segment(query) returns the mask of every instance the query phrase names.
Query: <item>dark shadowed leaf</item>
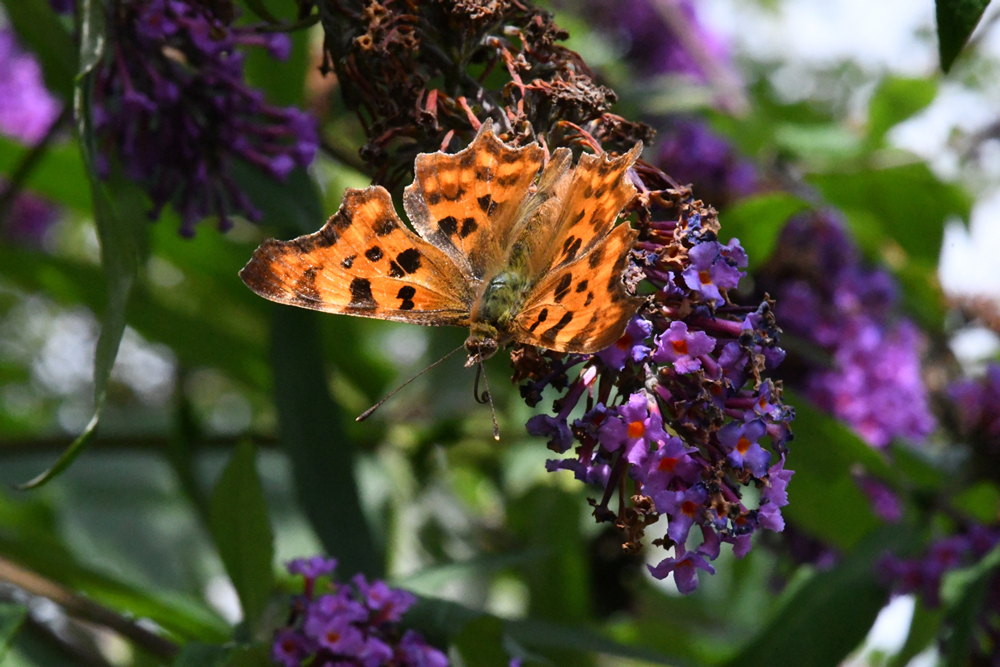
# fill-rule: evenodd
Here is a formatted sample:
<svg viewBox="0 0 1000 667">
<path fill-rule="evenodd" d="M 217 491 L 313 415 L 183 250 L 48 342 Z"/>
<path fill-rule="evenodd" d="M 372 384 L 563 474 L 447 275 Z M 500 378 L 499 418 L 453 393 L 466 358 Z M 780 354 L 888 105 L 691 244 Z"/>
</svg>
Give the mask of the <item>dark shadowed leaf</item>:
<svg viewBox="0 0 1000 667">
<path fill-rule="evenodd" d="M 504 624 L 502 620 L 494 616 L 483 615 L 467 623 L 452 641 L 453 645 L 466 665 L 470 667 L 509 667 L 509 661 L 503 648 L 504 630 Z"/>
<path fill-rule="evenodd" d="M 257 473 L 255 450 L 251 444 L 244 442 L 237 446 L 229 462 L 212 492 L 209 510 L 210 528 L 221 558 L 240 599 L 245 619 L 252 623 L 258 618 L 271 594 L 273 583 L 273 537 L 262 487 Z"/>
<path fill-rule="evenodd" d="M 250 197 L 252 202 L 264 214 L 260 224 L 276 229 L 289 236 L 316 232 L 325 222 L 315 183 L 304 169 L 294 169 L 283 183 L 244 162 L 234 161 L 232 167 L 233 178 Z"/>
<path fill-rule="evenodd" d="M 862 544 L 830 571 L 817 574 L 795 593 L 761 633 L 727 664 L 732 667 L 770 667 L 776 665 L 808 665 L 812 667 L 836 667 L 863 640 L 888 597 L 888 593 L 878 582 L 875 567 L 878 561 L 888 550 L 897 548 L 908 539 L 906 532 L 897 527 L 876 530 L 867 536 Z"/>
<path fill-rule="evenodd" d="M 279 305 L 273 305 L 272 354 L 276 404 L 282 442 L 292 461 L 299 502 L 328 553 L 339 559 L 341 572 L 348 576 L 360 571 L 371 577 L 382 575 L 384 565 L 362 512 L 354 472 L 354 449 L 341 424 L 342 411 L 329 395 L 317 319 L 318 313 Z"/>
<path fill-rule="evenodd" d="M 948 72 L 968 40 L 986 8 L 990 4 L 990 0 L 936 0 L 936 14 L 939 43 L 939 53 L 942 71 Z"/>
<path fill-rule="evenodd" d="M 230 647 L 191 642 L 183 647 L 173 663 L 173 667 L 225 667 L 234 649 Z"/>
<path fill-rule="evenodd" d="M 794 427 L 796 436 L 787 459 L 786 467 L 796 471 L 789 485 L 789 505 L 782 510 L 786 517 L 811 534 L 840 548 L 849 549 L 879 524 L 871 511 L 869 502 L 852 478 L 852 468 L 860 462 L 871 473 L 886 476 L 890 473 L 888 467 L 878 454 L 842 423 L 821 412 L 805 399 L 790 392 L 786 392 L 786 400 L 796 408 Z"/>
<path fill-rule="evenodd" d="M 4 659 L 14 638 L 20 629 L 26 617 L 28 610 L 26 606 L 22 604 L 10 602 L 0 602 L 0 662 Z"/>
</svg>

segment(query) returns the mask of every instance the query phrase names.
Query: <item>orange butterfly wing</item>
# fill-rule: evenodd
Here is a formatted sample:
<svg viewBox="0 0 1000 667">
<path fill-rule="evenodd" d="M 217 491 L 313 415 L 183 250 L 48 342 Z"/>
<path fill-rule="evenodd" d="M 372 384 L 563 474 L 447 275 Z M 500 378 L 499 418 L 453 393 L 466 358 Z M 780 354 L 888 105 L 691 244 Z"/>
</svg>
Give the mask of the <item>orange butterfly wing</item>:
<svg viewBox="0 0 1000 667">
<path fill-rule="evenodd" d="M 576 167 L 566 173 L 554 187 L 560 199 L 560 211 L 553 229 L 553 235 L 549 245 L 549 270 L 555 270 L 590 252 L 612 229 L 622 209 L 634 198 L 636 191 L 626 174 L 643 150 L 640 142 L 627 153 L 612 159 L 605 153 L 598 156 L 582 154 Z"/>
<path fill-rule="evenodd" d="M 585 254 L 545 275 L 533 289 L 514 321 L 511 333 L 517 341 L 563 352 L 594 353 L 609 346 L 621 337 L 630 319 L 645 300 L 629 295 L 622 281 L 622 275 L 627 265 L 629 253 L 638 234 L 624 222 L 604 237 Z"/>
<path fill-rule="evenodd" d="M 494 135 L 491 121 L 487 121 L 469 146 L 455 154 L 434 153 L 417 155 L 415 166 L 415 180 L 404 192 L 404 208 L 416 231 L 425 239 L 443 250 L 466 275 L 468 282 L 478 283 L 501 269 L 512 241 L 512 232 L 521 218 L 529 190 L 542 164 L 543 152 L 537 143 L 516 149 L 506 145 Z"/>
<path fill-rule="evenodd" d="M 407 229 L 395 213 L 389 193 L 379 185 L 362 190 L 347 188 L 340 208 L 318 232 L 285 242 L 271 239 L 263 243 L 240 273 L 243 282 L 260 296 L 276 302 L 322 311 L 430 325 L 467 325 L 474 296 L 468 282 L 449 256 Z"/>
</svg>

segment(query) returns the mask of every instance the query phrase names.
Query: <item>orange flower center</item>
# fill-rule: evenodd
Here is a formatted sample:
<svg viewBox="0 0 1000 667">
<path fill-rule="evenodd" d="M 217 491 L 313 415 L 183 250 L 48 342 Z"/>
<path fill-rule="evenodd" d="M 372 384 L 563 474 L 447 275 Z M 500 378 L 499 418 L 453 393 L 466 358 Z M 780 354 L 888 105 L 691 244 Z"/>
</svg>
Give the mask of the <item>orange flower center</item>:
<svg viewBox="0 0 1000 667">
<path fill-rule="evenodd" d="M 645 427 L 643 421 L 633 421 L 628 426 L 627 433 L 629 438 L 641 438 L 645 433 Z"/>
<path fill-rule="evenodd" d="M 618 339 L 616 343 L 616 347 L 621 350 L 627 350 L 633 341 L 631 336 L 626 333 Z"/>
<path fill-rule="evenodd" d="M 657 467 L 660 471 L 672 473 L 679 459 L 677 458 L 668 457 L 661 459 Z"/>
<path fill-rule="evenodd" d="M 340 638 L 339 632 L 331 631 L 326 634 L 326 638 L 328 642 L 332 644 L 337 642 Z"/>
<path fill-rule="evenodd" d="M 698 275 L 699 275 L 700 282 L 704 285 L 711 284 L 711 277 L 709 271 L 699 271 Z"/>
<path fill-rule="evenodd" d="M 688 347 L 686 339 L 677 340 L 671 341 L 671 344 L 674 351 L 679 354 L 684 355 L 688 354 Z"/>
<path fill-rule="evenodd" d="M 747 438 L 741 436 L 736 446 L 736 448 L 741 454 L 745 454 L 752 444 Z"/>
<path fill-rule="evenodd" d="M 682 503 L 681 508 L 682 513 L 690 517 L 693 517 L 697 511 L 698 505 L 691 501 L 686 501 Z"/>
</svg>

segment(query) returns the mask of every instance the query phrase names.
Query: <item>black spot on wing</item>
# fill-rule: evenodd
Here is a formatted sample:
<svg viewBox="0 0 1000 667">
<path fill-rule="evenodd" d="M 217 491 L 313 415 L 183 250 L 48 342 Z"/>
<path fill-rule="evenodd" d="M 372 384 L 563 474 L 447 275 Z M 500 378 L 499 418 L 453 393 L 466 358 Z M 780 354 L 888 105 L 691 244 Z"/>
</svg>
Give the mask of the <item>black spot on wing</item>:
<svg viewBox="0 0 1000 667">
<path fill-rule="evenodd" d="M 407 273 L 411 274 L 415 272 L 420 268 L 421 262 L 420 254 L 418 250 L 413 247 L 402 252 L 396 257 L 396 261 L 401 268 Z"/>
<path fill-rule="evenodd" d="M 373 230 L 378 237 L 383 237 L 392 233 L 396 228 L 396 223 L 394 219 L 390 217 L 386 217 L 373 223 Z"/>
<path fill-rule="evenodd" d="M 449 237 L 453 236 L 456 232 L 458 228 L 458 220 L 453 216 L 448 216 L 440 220 L 438 224 L 440 229 Z"/>
<path fill-rule="evenodd" d="M 350 256 L 343 258 L 341 262 L 341 266 L 345 269 L 350 269 L 352 266 L 355 259 L 356 259 L 356 255 L 350 255 Z"/>
<path fill-rule="evenodd" d="M 477 199 L 478 204 L 482 211 L 488 215 L 486 216 L 491 216 L 494 212 L 497 206 L 497 203 L 493 201 L 491 195 L 487 194 Z"/>
<path fill-rule="evenodd" d="M 474 232 L 479 227 L 473 217 L 468 217 L 463 220 L 459 234 L 460 238 L 465 238 Z"/>
<path fill-rule="evenodd" d="M 459 157 L 459 162 L 460 166 L 464 168 L 468 168 L 472 166 L 476 159 L 476 154 L 471 150 L 462 151 L 460 159 Z"/>
<path fill-rule="evenodd" d="M 531 326 L 528 331 L 533 333 L 538 326 L 544 322 L 547 318 L 548 312 L 548 308 L 543 308 L 539 314 L 537 319 Z"/>
<path fill-rule="evenodd" d="M 572 280 L 572 275 L 569 273 L 565 273 L 556 286 L 554 294 L 554 301 L 558 303 L 569 293 Z"/>
<path fill-rule="evenodd" d="M 583 193 L 583 197 L 585 198 L 589 198 L 593 196 L 594 194 L 594 188 L 590 185 L 588 185 L 585 189 Z"/>
<path fill-rule="evenodd" d="M 541 334 L 541 339 L 549 342 L 554 341 L 560 331 L 568 325 L 573 319 L 573 312 L 566 312 L 560 320 L 554 325 Z"/>
<path fill-rule="evenodd" d="M 586 209 L 582 209 L 573 219 L 568 227 L 571 228 L 578 224 L 585 216 L 586 212 Z"/>
<path fill-rule="evenodd" d="M 605 185 L 606 186 L 602 186 L 595 191 L 595 197 L 600 198 L 604 197 L 607 191 L 607 186 Z"/>
<path fill-rule="evenodd" d="M 367 250 L 365 251 L 365 255 L 368 260 L 372 262 L 377 262 L 383 257 L 383 253 L 380 247 L 376 246 L 372 246 Z"/>
<path fill-rule="evenodd" d="M 584 279 L 579 282 L 574 290 L 578 293 L 585 291 L 588 287 L 588 280 Z"/>
<path fill-rule="evenodd" d="M 342 207 L 330 220 L 330 222 L 334 228 L 339 231 L 343 231 L 347 229 L 351 226 L 353 221 L 351 213 Z"/>
<path fill-rule="evenodd" d="M 576 256 L 582 244 L 582 238 L 577 238 L 570 236 L 564 244 L 564 249 L 565 257 L 564 262 L 572 261 Z"/>
<path fill-rule="evenodd" d="M 593 292 L 589 292 L 584 304 L 584 307 L 588 307 L 593 301 L 594 297 L 594 293 Z"/>
<path fill-rule="evenodd" d="M 436 205 L 440 202 L 441 198 L 441 194 L 438 192 L 433 192 L 426 195 L 426 200 L 428 204 L 432 205 Z"/>
<path fill-rule="evenodd" d="M 389 276 L 395 278 L 400 278 L 406 275 L 403 270 L 396 261 L 390 260 L 390 267 Z"/>
<path fill-rule="evenodd" d="M 588 257 L 588 264 L 591 269 L 596 269 L 598 265 L 602 262 L 605 249 L 603 246 L 596 246 L 590 253 Z"/>
<path fill-rule="evenodd" d="M 506 151 L 501 153 L 500 157 L 501 163 L 509 164 L 520 161 L 521 157 L 518 151 Z"/>
<path fill-rule="evenodd" d="M 504 187 L 509 187 L 515 185 L 519 180 L 520 176 L 518 173 L 514 173 L 504 177 L 498 177 L 494 180 L 499 186 Z"/>
<path fill-rule="evenodd" d="M 312 266 L 303 272 L 302 276 L 296 280 L 294 290 L 300 301 L 311 302 L 315 302 L 320 300 L 320 296 L 315 284 L 316 275 L 322 270 L 322 267 Z"/>
<path fill-rule="evenodd" d="M 403 310 L 409 310 L 413 309 L 415 305 L 412 299 L 416 292 L 415 288 L 412 286 L 404 286 L 398 291 L 397 298 L 401 300 L 400 309 Z"/>
<path fill-rule="evenodd" d="M 487 182 L 492 181 L 493 177 L 493 170 L 489 168 L 485 168 L 481 169 L 477 169 L 475 172 L 475 176 L 478 181 Z"/>
<path fill-rule="evenodd" d="M 454 195 L 450 196 L 448 194 L 442 193 L 442 195 L 446 200 L 454 202 L 460 200 L 465 194 L 465 189 L 461 187 L 458 187 Z"/>
<path fill-rule="evenodd" d="M 350 284 L 351 300 L 347 306 L 362 310 L 371 310 L 377 308 L 378 304 L 373 297 L 371 289 L 371 284 L 369 280 L 362 278 L 354 278 Z"/>
</svg>

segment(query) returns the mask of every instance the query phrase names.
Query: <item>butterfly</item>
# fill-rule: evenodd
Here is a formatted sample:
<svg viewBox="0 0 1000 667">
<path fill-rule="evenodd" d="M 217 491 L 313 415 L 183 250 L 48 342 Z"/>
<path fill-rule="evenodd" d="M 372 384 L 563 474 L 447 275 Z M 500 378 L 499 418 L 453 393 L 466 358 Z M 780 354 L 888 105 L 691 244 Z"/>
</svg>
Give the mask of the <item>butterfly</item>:
<svg viewBox="0 0 1000 667">
<path fill-rule="evenodd" d="M 526 343 L 561 352 L 594 353 L 617 341 L 644 299 L 630 295 L 621 279 L 638 233 L 626 223 L 615 225 L 623 209 L 637 193 L 626 174 L 643 149 L 641 143 L 617 158 L 584 154 L 574 167 L 569 149 L 557 148 L 543 168 L 545 151 L 536 143 L 514 149 L 496 137 L 490 121 L 485 121 L 472 144 L 454 154 L 438 152 L 416 156 L 414 182 L 404 189 L 403 207 L 416 233 L 402 224 L 386 188 L 346 189 L 340 208 L 319 231 L 287 241 L 269 239 L 259 246 L 239 276 L 256 294 L 275 302 L 322 311 L 418 324 L 468 326 L 470 333 L 464 345 L 471 368 L 510 342 Z"/>
</svg>

